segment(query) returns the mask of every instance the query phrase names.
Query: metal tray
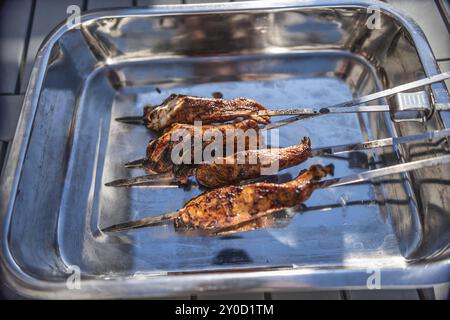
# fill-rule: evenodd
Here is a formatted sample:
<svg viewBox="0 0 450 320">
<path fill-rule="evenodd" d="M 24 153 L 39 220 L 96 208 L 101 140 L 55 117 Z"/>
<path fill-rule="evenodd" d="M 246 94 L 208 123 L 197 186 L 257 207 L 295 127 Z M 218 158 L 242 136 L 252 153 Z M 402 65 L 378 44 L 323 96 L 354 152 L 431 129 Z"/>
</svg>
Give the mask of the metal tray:
<svg viewBox="0 0 450 320">
<path fill-rule="evenodd" d="M 254 2 L 183 6 L 169 6 L 88 13 L 83 16 L 79 28 L 62 25 L 53 32 L 39 52 L 27 91 L 19 124 L 1 181 L 2 246 L 1 263 L 3 280 L 20 295 L 44 298 L 136 297 L 174 295 L 207 291 L 316 289 L 366 287 L 369 276 L 378 271 L 382 287 L 428 286 L 449 281 L 450 208 L 449 167 L 438 167 L 390 177 L 379 183 L 318 190 L 306 205 L 342 204 L 334 208 L 295 215 L 278 227 L 241 233 L 230 236 L 206 237 L 177 234 L 170 225 L 109 235 L 99 233 L 99 228 L 122 221 L 175 210 L 201 191 L 197 189 L 116 189 L 103 186 L 108 180 L 142 173 L 124 169 L 122 164 L 128 160 L 141 157 L 151 136 L 143 127 L 129 126 L 112 121 L 118 116 L 140 113 L 144 103 L 160 103 L 170 92 L 207 96 L 218 90 L 227 98 L 243 96 L 253 98 L 270 107 L 329 105 L 439 72 L 426 40 L 415 23 L 384 3 L 368 1 L 346 2 L 330 1 L 280 1 L 275 4 Z M 279 129 L 279 143 L 283 146 L 296 143 L 305 135 L 310 136 L 314 147 L 443 129 L 450 124 L 448 114 L 435 114 L 425 124 L 416 122 L 393 123 L 388 114 L 322 116 L 293 124 Z M 423 143 L 399 148 L 388 148 L 369 154 L 381 166 L 388 163 L 412 160 L 448 151 L 448 146 Z M 317 158 L 282 173 L 285 178 L 314 163 L 335 163 L 337 177 L 363 170 L 343 159 Z M 365 26 L 372 5 L 380 9 L 381 29 L 370 30 Z M 430 92 L 435 102 L 447 102 L 450 97 L 442 84 L 434 84 Z M 81 287 L 71 291 L 65 281 L 76 271 L 80 271 Z"/>
</svg>

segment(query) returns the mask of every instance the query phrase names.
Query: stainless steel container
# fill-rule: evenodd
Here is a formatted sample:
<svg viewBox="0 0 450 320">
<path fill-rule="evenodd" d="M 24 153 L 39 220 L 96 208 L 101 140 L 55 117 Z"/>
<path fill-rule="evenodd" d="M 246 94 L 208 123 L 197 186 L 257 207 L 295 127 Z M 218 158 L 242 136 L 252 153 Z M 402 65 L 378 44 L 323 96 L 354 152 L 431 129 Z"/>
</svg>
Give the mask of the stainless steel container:
<svg viewBox="0 0 450 320">
<path fill-rule="evenodd" d="M 201 191 L 197 189 L 114 189 L 103 186 L 106 181 L 140 173 L 124 170 L 122 163 L 141 156 L 151 135 L 142 127 L 125 126 L 112 120 L 118 116 L 141 113 L 144 103 L 159 103 L 171 92 L 210 96 L 213 91 L 221 91 L 226 98 L 247 96 L 273 108 L 291 106 L 324 106 L 438 73 L 438 68 L 425 38 L 414 22 L 384 3 L 369 1 L 338 1 L 326 0 L 228 3 L 206 5 L 168 6 L 87 13 L 77 26 L 60 25 L 41 48 L 35 63 L 16 134 L 1 181 L 0 201 L 2 234 L 1 255 L 2 278 L 8 286 L 23 296 L 43 298 L 95 298 L 160 296 L 223 290 L 273 290 L 343 288 L 365 288 L 371 275 L 377 274 L 382 288 L 418 286 L 424 287 L 450 281 L 449 249 L 450 241 L 450 168 L 441 166 L 390 177 L 380 182 L 317 191 L 305 205 L 343 204 L 328 210 L 295 214 L 279 227 L 218 237 L 202 237 L 177 234 L 170 225 L 113 235 L 100 234 L 99 228 L 122 221 L 175 210 Z M 449 113 L 435 113 L 425 122 L 393 122 L 389 114 L 323 116 L 292 124 L 279 130 L 280 145 L 291 145 L 306 135 L 311 137 L 314 147 L 425 132 L 450 126 Z M 431 156 L 448 152 L 448 142 L 418 143 L 367 153 L 374 160 L 373 167 Z M 292 175 L 312 163 L 335 163 L 337 176 L 359 172 L 365 168 L 352 165 L 347 159 L 315 158 L 300 166 L 286 171 L 283 175 Z M 443 84 L 435 84 L 427 93 L 435 103 L 449 102 L 449 96 Z M 380 9 L 378 28 L 368 28 L 367 22 L 373 13 L 372 9 Z M 69 284 L 80 275 L 81 287 Z"/>
</svg>

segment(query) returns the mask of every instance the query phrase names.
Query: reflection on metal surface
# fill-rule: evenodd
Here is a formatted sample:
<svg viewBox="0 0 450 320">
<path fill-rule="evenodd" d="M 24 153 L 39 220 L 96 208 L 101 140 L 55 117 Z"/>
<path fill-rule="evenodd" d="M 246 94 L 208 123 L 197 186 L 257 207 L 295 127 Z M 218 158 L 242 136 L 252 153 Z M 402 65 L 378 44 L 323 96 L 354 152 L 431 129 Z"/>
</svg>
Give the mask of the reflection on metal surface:
<svg viewBox="0 0 450 320">
<path fill-rule="evenodd" d="M 421 169 L 372 185 L 356 185 L 317 191 L 307 204 L 313 206 L 342 201 L 377 200 L 376 204 L 334 208 L 330 211 L 297 216 L 283 228 L 250 231 L 235 238 L 185 237 L 164 225 L 119 236 L 98 235 L 99 228 L 123 221 L 142 218 L 147 212 L 173 211 L 198 194 L 198 189 L 151 190 L 106 188 L 102 184 L 118 176 L 128 176 L 122 163 L 139 157 L 150 136 L 145 128 L 115 123 L 114 118 L 139 112 L 146 103 L 155 104 L 172 92 L 204 96 L 220 91 L 226 99 L 245 95 L 267 105 L 331 105 L 439 73 L 427 43 L 417 26 L 384 3 L 368 1 L 345 2 L 334 0 L 302 1 L 252 2 L 169 8 L 137 9 L 83 15 L 80 30 L 58 29 L 39 53 L 24 102 L 24 107 L 1 181 L 0 206 L 2 229 L 1 260 L 2 280 L 23 295 L 38 297 L 123 297 L 179 294 L 220 288 L 238 290 L 312 286 L 318 288 L 352 287 L 366 285 L 366 267 L 380 266 L 383 276 L 382 286 L 420 286 L 449 281 L 450 208 L 449 165 Z M 426 122 L 393 122 L 388 113 L 346 114 L 312 118 L 280 128 L 278 137 L 281 146 L 295 144 L 304 136 L 310 136 L 316 147 L 424 133 L 450 127 L 449 112 L 434 111 Z M 414 142 L 367 152 L 372 168 L 392 162 L 407 162 L 448 153 L 448 142 L 435 146 L 436 140 L 428 143 Z M 450 100 L 443 83 L 436 83 L 425 89 L 433 105 L 447 104 Z M 81 272 L 81 289 L 68 291 L 65 286 L 69 265 L 78 265 Z M 366 29 L 367 7 L 376 3 L 381 9 L 380 29 Z M 362 168 L 350 167 L 346 159 L 333 159 L 337 176 L 360 173 Z M 226 249 L 249 257 L 218 264 L 217 258 Z M 390 98 L 374 103 L 395 106 L 399 102 Z M 288 174 L 297 173 L 299 168 L 293 168 Z"/>
</svg>

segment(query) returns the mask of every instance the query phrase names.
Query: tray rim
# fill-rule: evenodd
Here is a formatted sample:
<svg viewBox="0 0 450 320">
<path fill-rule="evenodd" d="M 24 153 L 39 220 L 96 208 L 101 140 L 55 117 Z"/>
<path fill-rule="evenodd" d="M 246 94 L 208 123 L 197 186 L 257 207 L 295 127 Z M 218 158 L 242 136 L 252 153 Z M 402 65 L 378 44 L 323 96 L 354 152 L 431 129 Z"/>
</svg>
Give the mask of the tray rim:
<svg viewBox="0 0 450 320">
<path fill-rule="evenodd" d="M 220 277 L 206 273 L 175 275 L 158 275 L 142 274 L 131 277 L 116 277 L 112 279 L 84 279 L 80 290 L 68 290 L 65 281 L 58 282 L 39 279 L 27 273 L 15 262 L 8 245 L 8 234 L 17 190 L 41 91 L 47 65 L 53 45 L 67 32 L 76 26 L 69 27 L 63 22 L 47 36 L 37 54 L 26 92 L 14 139 L 11 145 L 0 181 L 0 220 L 1 233 L 0 268 L 5 284 L 20 294 L 27 297 L 60 299 L 75 298 L 97 298 L 165 296 L 209 290 L 242 290 L 259 291 L 291 289 L 303 290 L 308 289 L 366 288 L 367 270 L 352 268 L 332 268 L 322 269 L 303 267 L 280 270 L 260 271 L 251 269 L 231 272 L 221 272 Z M 82 15 L 80 25 L 103 18 L 178 14 L 182 15 L 226 12 L 282 10 L 311 7 L 360 7 L 377 6 L 395 19 L 410 33 L 426 75 L 430 76 L 439 73 L 439 68 L 429 45 L 422 31 L 413 20 L 388 4 L 372 0 L 347 1 L 331 0 L 285 0 L 274 3 L 267 1 L 155 6 L 147 8 L 135 8 L 93 11 Z M 423 264 L 408 265 L 401 268 L 387 268 L 382 270 L 383 275 L 382 288 L 427 287 L 441 283 L 450 282 L 450 258 L 439 261 Z M 449 97 L 440 89 L 445 88 L 442 84 L 436 84 L 431 86 L 437 102 L 448 101 Z M 446 127 L 450 127 L 450 113 L 441 114 Z M 425 265 L 428 271 L 423 273 Z"/>
</svg>

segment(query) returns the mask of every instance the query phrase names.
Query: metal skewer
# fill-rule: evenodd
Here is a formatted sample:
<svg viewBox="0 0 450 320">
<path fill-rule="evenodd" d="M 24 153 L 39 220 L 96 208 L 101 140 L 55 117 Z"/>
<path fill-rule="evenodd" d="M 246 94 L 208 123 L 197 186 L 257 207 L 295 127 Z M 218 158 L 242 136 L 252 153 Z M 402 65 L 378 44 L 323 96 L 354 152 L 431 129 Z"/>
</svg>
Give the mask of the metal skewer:
<svg viewBox="0 0 450 320">
<path fill-rule="evenodd" d="M 398 137 L 373 140 L 365 142 L 353 144 L 347 144 L 317 148 L 312 150 L 312 157 L 321 156 L 334 155 L 356 151 L 360 151 L 408 143 L 417 141 L 426 140 L 438 139 L 450 136 L 450 127 L 449 129 L 439 130 L 429 132 L 421 134 Z M 174 187 L 178 186 L 178 181 L 174 180 L 166 182 L 162 180 L 175 179 L 175 176 L 171 173 L 164 173 L 162 174 L 147 175 L 126 179 L 121 179 L 109 182 L 105 184 L 106 186 L 121 187 L 141 186 L 160 187 Z M 138 159 L 124 164 L 128 168 L 133 168 L 142 167 L 146 159 Z"/>
<path fill-rule="evenodd" d="M 151 175 L 147 175 L 130 178 L 124 179 L 120 179 L 105 183 L 105 186 L 124 187 L 144 185 L 144 183 L 146 187 L 150 187 L 153 185 L 160 187 L 162 186 L 167 187 L 179 187 L 179 182 L 175 180 L 174 174 L 170 172 L 168 173 L 157 174 Z"/>
<path fill-rule="evenodd" d="M 297 121 L 307 119 L 315 116 L 317 115 L 297 115 L 291 117 L 276 121 L 275 121 L 263 126 L 261 129 L 267 131 L 277 128 L 282 127 L 289 124 L 293 123 Z"/>
<path fill-rule="evenodd" d="M 357 113 L 384 112 L 388 112 L 392 110 L 389 105 L 365 105 L 361 106 L 339 107 L 325 107 L 318 110 L 310 108 L 300 108 L 286 109 L 272 110 L 260 111 L 255 114 L 255 116 L 283 116 L 292 115 L 311 116 L 315 116 L 327 114 L 334 114 Z M 450 111 L 450 105 L 445 103 L 435 104 L 435 110 L 440 111 Z M 411 108 L 408 110 L 424 111 L 428 111 L 419 105 L 415 109 Z"/>
<path fill-rule="evenodd" d="M 399 137 L 394 137 L 375 140 L 360 143 L 352 144 L 345 144 L 337 146 L 325 147 L 318 148 L 312 150 L 313 156 L 319 156 L 337 154 L 355 151 L 359 151 L 402 144 L 418 141 L 425 140 L 439 139 L 445 137 L 450 136 L 450 128 L 446 129 L 433 131 L 422 134 L 411 135 Z"/>
<path fill-rule="evenodd" d="M 450 163 L 450 155 L 444 155 L 435 157 L 403 163 L 382 168 L 367 171 L 353 175 L 348 176 L 339 178 L 335 178 L 326 180 L 320 182 L 321 188 L 335 187 L 358 183 L 371 180 L 377 178 L 388 175 L 401 173 L 423 168 L 445 164 Z"/>
<path fill-rule="evenodd" d="M 382 98 L 388 97 L 398 93 L 428 85 L 445 80 L 450 78 L 450 70 L 439 74 L 422 79 L 403 84 L 392 88 L 383 90 L 378 92 L 361 97 L 345 102 L 336 104 L 330 107 L 348 107 L 356 105 L 359 105 Z"/>
<path fill-rule="evenodd" d="M 319 182 L 319 188 L 324 188 L 337 187 L 350 184 L 359 183 L 365 181 L 370 181 L 373 179 L 388 175 L 411 171 L 417 169 L 450 163 L 450 155 L 444 155 L 421 160 L 414 161 L 372 170 L 353 175 L 351 175 L 339 178 L 333 178 Z M 103 232 L 115 232 L 158 225 L 166 221 L 175 219 L 178 215 L 178 212 L 171 212 L 154 217 L 150 217 L 118 224 L 102 229 Z"/>
<path fill-rule="evenodd" d="M 169 220 L 172 220 L 176 218 L 178 214 L 178 211 L 172 212 L 153 217 L 147 217 L 142 219 L 116 224 L 105 228 L 100 231 L 105 232 L 114 232 L 123 231 L 131 229 L 135 229 L 145 227 L 160 225 Z"/>
<path fill-rule="evenodd" d="M 120 117 L 115 119 L 116 121 L 128 124 L 138 124 L 142 125 L 145 124 L 143 116 L 126 116 L 124 117 Z"/>
<path fill-rule="evenodd" d="M 146 159 L 145 158 L 141 158 L 136 160 L 130 161 L 124 164 L 125 169 L 126 168 L 131 168 L 129 169 L 136 168 L 142 168 L 144 164 Z"/>
<path fill-rule="evenodd" d="M 275 110 L 268 110 L 260 111 L 255 114 L 258 116 L 282 116 L 293 115 L 314 116 L 328 114 L 354 113 L 379 112 L 386 112 L 390 111 L 389 105 L 366 105 L 362 106 L 340 107 L 325 107 L 320 109 L 306 108 L 279 109 Z"/>
</svg>

